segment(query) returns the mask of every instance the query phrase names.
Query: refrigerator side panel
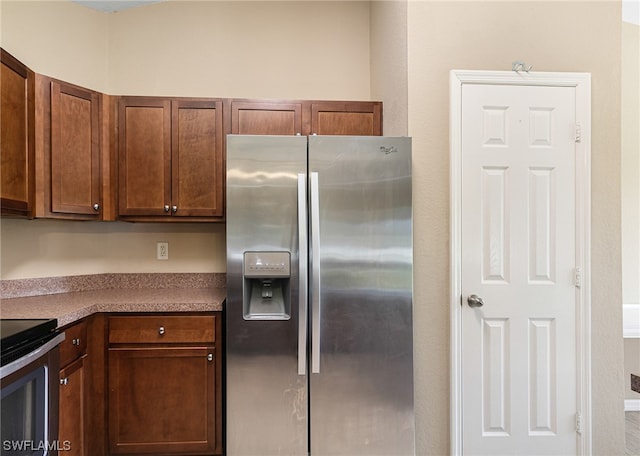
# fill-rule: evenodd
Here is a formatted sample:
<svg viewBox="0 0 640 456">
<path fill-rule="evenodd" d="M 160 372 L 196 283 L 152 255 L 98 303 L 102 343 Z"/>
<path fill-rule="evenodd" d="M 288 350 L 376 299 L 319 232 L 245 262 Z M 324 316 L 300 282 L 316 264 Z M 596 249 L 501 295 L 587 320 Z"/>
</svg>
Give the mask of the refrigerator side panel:
<svg viewBox="0 0 640 456">
<path fill-rule="evenodd" d="M 412 253 L 411 144 L 409 138 L 318 137 L 309 137 L 309 167 L 311 186 L 311 218 L 317 203 L 317 215 L 311 222 L 311 238 L 318 248 L 310 253 L 317 276 L 311 279 L 311 363 L 315 372 L 310 374 L 310 408 L 311 454 L 336 456 L 413 455 L 415 451 L 413 396 L 412 286 Z M 312 190 L 316 179 L 318 191 Z"/>
<path fill-rule="evenodd" d="M 307 137 L 249 136 L 229 135 L 227 139 L 227 223 L 226 380 L 226 455 L 233 456 L 307 455 L 308 449 L 307 390 L 306 375 L 298 375 L 299 234 L 297 224 L 298 174 L 306 174 Z M 269 262 L 281 265 L 273 272 L 274 280 L 264 279 L 261 272 Z M 289 308 L 285 306 L 270 314 L 269 309 L 282 294 L 289 300 Z M 247 308 L 246 296 L 253 296 L 256 305 Z M 288 268 L 280 264 L 289 261 Z"/>
</svg>

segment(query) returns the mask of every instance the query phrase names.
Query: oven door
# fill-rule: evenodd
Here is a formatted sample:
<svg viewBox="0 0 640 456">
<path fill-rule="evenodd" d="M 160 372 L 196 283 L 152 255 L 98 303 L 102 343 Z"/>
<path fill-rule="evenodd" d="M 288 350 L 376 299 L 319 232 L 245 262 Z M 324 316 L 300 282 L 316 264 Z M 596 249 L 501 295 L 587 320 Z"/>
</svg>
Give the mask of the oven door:
<svg viewBox="0 0 640 456">
<path fill-rule="evenodd" d="M 59 344 L 64 338 L 64 334 L 59 334 L 39 348 L 17 360 L 0 368 L 0 406 L 1 410 L 0 425 L 1 444 L 0 449 L 0 456 L 36 455 L 41 456 L 57 454 L 59 445 L 57 441 L 58 427 L 58 398 Z"/>
</svg>

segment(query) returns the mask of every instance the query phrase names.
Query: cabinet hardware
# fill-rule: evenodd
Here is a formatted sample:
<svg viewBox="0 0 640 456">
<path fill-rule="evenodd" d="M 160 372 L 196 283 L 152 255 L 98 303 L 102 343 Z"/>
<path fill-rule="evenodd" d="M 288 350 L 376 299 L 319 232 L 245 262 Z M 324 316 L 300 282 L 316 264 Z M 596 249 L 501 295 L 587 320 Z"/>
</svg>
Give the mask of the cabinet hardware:
<svg viewBox="0 0 640 456">
<path fill-rule="evenodd" d="M 169 212 L 170 208 L 170 206 L 168 205 L 164 205 L 164 210 L 165 212 Z"/>
<path fill-rule="evenodd" d="M 209 361 L 213 361 L 214 356 L 212 355 L 214 354 L 209 353 L 207 356 L 207 360 Z"/>
<path fill-rule="evenodd" d="M 171 207 L 173 213 L 176 213 L 178 209 L 176 205 L 173 205 L 172 208 Z"/>
<path fill-rule="evenodd" d="M 96 202 L 93 206 L 93 208 L 95 211 L 99 211 L 100 207 L 101 206 L 97 203 Z"/>
<path fill-rule="evenodd" d="M 76 338 L 72 339 L 72 345 L 79 346 L 80 344 L 80 338 Z"/>
<path fill-rule="evenodd" d="M 162 325 L 161 327 L 159 327 L 158 331 L 159 335 L 164 335 L 165 333 L 165 329 Z"/>
<path fill-rule="evenodd" d="M 66 377 L 61 379 L 60 380 L 60 384 L 63 385 L 67 385 L 68 383 L 68 377 Z"/>
</svg>

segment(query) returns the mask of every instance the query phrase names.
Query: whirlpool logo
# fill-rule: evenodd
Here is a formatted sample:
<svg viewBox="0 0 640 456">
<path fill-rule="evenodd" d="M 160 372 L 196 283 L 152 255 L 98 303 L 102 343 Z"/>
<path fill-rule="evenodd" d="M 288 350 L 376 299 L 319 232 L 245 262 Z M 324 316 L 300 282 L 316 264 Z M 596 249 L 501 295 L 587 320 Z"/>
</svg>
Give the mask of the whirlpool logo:
<svg viewBox="0 0 640 456">
<path fill-rule="evenodd" d="M 387 155 L 398 152 L 397 148 L 394 146 L 380 146 L 380 151 Z"/>
</svg>

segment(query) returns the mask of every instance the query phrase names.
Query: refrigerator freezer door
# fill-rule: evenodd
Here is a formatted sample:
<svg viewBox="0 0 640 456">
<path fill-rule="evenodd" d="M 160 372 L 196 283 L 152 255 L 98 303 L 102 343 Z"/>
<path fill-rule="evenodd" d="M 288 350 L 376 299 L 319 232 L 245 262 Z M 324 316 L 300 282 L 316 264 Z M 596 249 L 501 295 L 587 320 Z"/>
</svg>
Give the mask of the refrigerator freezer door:
<svg viewBox="0 0 640 456">
<path fill-rule="evenodd" d="M 226 407 L 227 430 L 226 453 L 230 456 L 306 455 L 308 451 L 307 380 L 304 363 L 305 357 L 298 354 L 300 262 L 298 220 L 299 187 L 300 173 L 305 178 L 307 170 L 307 137 L 247 136 L 230 135 L 227 140 L 227 259 L 226 346 L 227 350 Z M 282 281 L 291 303 L 289 319 L 270 320 L 246 319 L 243 313 L 243 294 L 246 290 L 244 282 L 258 278 L 243 278 L 243 259 L 245 252 L 290 252 L 290 269 L 287 277 L 273 278 Z M 268 258 L 280 258 L 269 254 L 261 263 L 274 263 Z M 306 350 L 306 344 L 303 340 L 301 349 Z M 302 238 L 307 239 L 305 226 Z M 301 258 L 306 264 L 306 254 Z"/>
<path fill-rule="evenodd" d="M 320 334 L 312 334 L 311 341 L 320 344 L 319 357 L 317 347 L 311 347 L 310 402 L 311 455 L 386 455 L 414 455 L 414 439 L 412 337 L 412 251 L 411 146 L 409 138 L 311 136 L 309 140 L 309 174 L 317 173 L 318 193 L 311 195 L 311 208 L 317 203 L 319 219 L 310 221 L 311 228 L 319 224 L 319 230 L 310 234 L 311 244 L 319 244 L 319 251 L 310 252 L 311 269 L 319 268 L 320 299 L 317 308 L 310 309 L 310 328 L 320 327 Z M 312 308 L 315 304 L 316 284 L 310 283 Z"/>
</svg>

